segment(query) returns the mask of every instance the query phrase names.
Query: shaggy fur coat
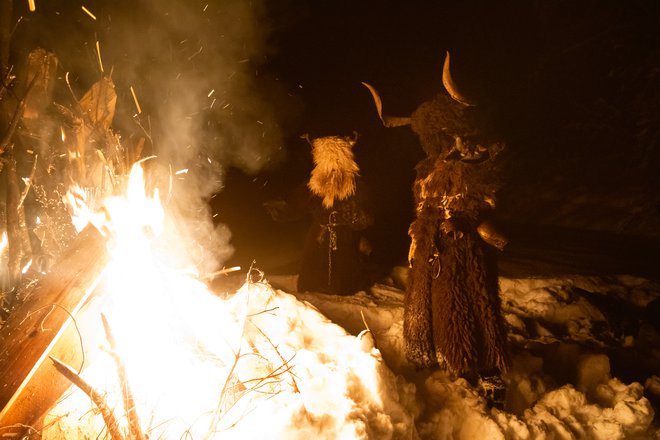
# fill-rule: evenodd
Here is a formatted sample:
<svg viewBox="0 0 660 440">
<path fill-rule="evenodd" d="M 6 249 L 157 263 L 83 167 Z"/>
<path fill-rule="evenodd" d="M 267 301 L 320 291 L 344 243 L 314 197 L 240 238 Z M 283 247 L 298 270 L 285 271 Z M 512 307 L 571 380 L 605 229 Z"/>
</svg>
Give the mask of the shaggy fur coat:
<svg viewBox="0 0 660 440">
<path fill-rule="evenodd" d="M 418 164 L 414 190 L 417 206 L 416 218 L 408 230 L 412 240 L 410 258 L 411 266 L 406 293 L 404 313 L 404 333 L 407 359 L 420 368 L 439 364 L 458 374 L 474 371 L 483 371 L 495 368 L 505 372 L 507 366 L 505 345 L 506 334 L 499 303 L 498 280 L 493 249 L 488 247 L 477 232 L 477 227 L 492 208 L 492 199 L 495 189 L 494 184 L 486 180 L 491 175 L 487 171 L 488 164 L 471 163 L 459 160 L 449 160 L 437 155 Z"/>
</svg>

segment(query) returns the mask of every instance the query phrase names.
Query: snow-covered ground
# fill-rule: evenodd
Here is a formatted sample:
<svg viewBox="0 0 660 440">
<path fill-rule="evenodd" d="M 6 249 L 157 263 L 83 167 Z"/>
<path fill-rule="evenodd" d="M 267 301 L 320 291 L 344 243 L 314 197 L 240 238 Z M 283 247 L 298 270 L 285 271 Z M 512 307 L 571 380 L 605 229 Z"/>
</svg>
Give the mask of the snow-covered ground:
<svg viewBox="0 0 660 440">
<path fill-rule="evenodd" d="M 267 279 L 281 293 L 291 292 L 302 302 L 316 308 L 329 319 L 356 336 L 368 326 L 385 363 L 394 374 L 380 378 L 391 382 L 382 389 L 398 390 L 397 401 L 415 422 L 413 430 L 404 430 L 406 438 L 443 439 L 659 439 L 660 431 L 654 418 L 660 399 L 660 335 L 658 331 L 657 306 L 660 296 L 660 284 L 644 279 L 628 276 L 576 276 L 552 278 L 500 278 L 503 308 L 509 328 L 509 338 L 513 357 L 512 368 L 507 378 L 508 386 L 505 410 L 488 408 L 484 399 L 463 378 L 453 378 L 442 371 L 415 371 L 404 359 L 402 347 L 403 287 L 407 269 L 399 267 L 383 284 L 376 284 L 368 291 L 345 297 L 313 293 L 295 293 L 295 276 L 272 276 Z M 373 423 L 380 418 L 367 417 Z M 397 431 L 390 431 L 396 439 Z"/>
<path fill-rule="evenodd" d="M 153 412 L 138 404 L 151 439 L 200 438 L 353 440 L 536 439 L 660 439 L 660 428 L 654 418 L 660 401 L 660 335 L 655 311 L 660 300 L 660 284 L 646 279 L 628 276 L 578 276 L 519 278 L 500 278 L 501 298 L 508 327 L 512 361 L 504 409 L 491 408 L 470 382 L 437 369 L 417 371 L 403 357 L 402 328 L 404 289 L 408 269 L 397 267 L 387 279 L 367 290 L 347 297 L 295 291 L 296 276 L 281 275 L 265 276 L 265 281 L 245 283 L 245 277 L 237 273 L 227 277 L 212 288 L 218 295 L 200 294 L 204 303 L 193 301 L 196 295 L 186 294 L 187 304 L 203 304 L 204 310 L 174 302 L 173 314 L 189 324 L 175 340 L 189 341 L 190 328 L 206 329 L 199 334 L 212 338 L 203 344 L 205 357 L 193 350 L 192 360 L 212 368 L 169 372 L 173 359 L 187 359 L 183 351 L 162 350 L 167 359 L 146 370 L 157 391 L 184 388 L 187 398 L 174 398 L 175 415 L 161 416 L 168 392 L 156 399 Z M 105 431 L 103 419 L 91 409 L 89 398 L 79 392 L 68 395 L 47 415 L 40 438 L 53 440 L 94 438 Z M 232 350 L 236 355 L 236 376 L 245 387 L 262 384 L 233 394 L 217 393 L 225 377 L 223 356 L 210 355 L 214 340 L 245 341 Z M 147 379 L 135 381 L 136 401 L 150 403 L 145 394 L 137 393 Z M 243 316 L 241 325 L 225 328 L 234 316 Z M 208 400 L 215 412 L 195 406 Z M 170 326 L 171 318 L 149 327 Z M 189 395 L 199 378 L 202 386 Z M 219 384 L 209 384 L 209 378 L 219 379 Z M 151 362 L 151 354 L 139 364 Z M 234 404 L 220 405 L 226 398 Z M 151 344 L 142 342 L 140 351 Z M 236 315 L 225 311 L 243 311 Z M 101 369 L 112 372 L 112 366 Z"/>
</svg>

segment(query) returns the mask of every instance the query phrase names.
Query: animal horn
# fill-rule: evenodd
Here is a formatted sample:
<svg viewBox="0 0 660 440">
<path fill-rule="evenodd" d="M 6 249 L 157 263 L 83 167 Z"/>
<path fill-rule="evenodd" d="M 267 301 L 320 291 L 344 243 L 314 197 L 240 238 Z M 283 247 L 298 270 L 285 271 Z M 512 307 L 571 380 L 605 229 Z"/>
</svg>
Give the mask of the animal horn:
<svg viewBox="0 0 660 440">
<path fill-rule="evenodd" d="M 411 121 L 411 117 L 401 117 L 383 116 L 382 111 L 382 103 L 379 95 L 375 88 L 366 82 L 362 82 L 363 85 L 368 88 L 371 93 L 374 100 L 379 117 L 384 125 L 384 126 L 389 128 L 410 125 Z"/>
<path fill-rule="evenodd" d="M 301 135 L 300 138 L 306 140 L 312 147 L 313 143 L 312 140 L 309 134 L 307 133 L 305 133 Z"/>
<path fill-rule="evenodd" d="M 352 138 L 348 138 L 348 140 L 352 147 L 357 143 L 358 137 L 358 133 L 355 129 L 353 132 L 353 136 Z"/>
<path fill-rule="evenodd" d="M 443 67 L 442 81 L 445 88 L 451 97 L 458 102 L 466 106 L 474 106 L 475 104 L 468 99 L 463 96 L 458 90 L 451 76 L 450 69 L 450 55 L 448 50 L 446 56 Z"/>
</svg>

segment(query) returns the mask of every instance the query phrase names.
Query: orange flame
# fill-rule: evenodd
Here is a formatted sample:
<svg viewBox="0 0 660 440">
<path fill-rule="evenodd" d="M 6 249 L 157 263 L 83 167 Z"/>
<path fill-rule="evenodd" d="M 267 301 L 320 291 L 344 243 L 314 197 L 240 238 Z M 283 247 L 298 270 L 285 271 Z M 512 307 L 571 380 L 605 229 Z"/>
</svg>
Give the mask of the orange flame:
<svg viewBox="0 0 660 440">
<path fill-rule="evenodd" d="M 158 199 L 158 193 L 146 194 L 142 170 L 138 165 L 132 171 L 126 197 L 112 197 L 106 200 L 102 214 L 86 207 L 77 188 L 70 197 L 78 214 L 111 232 L 111 261 L 106 269 L 102 309 L 110 324 L 117 342 L 118 354 L 124 362 L 143 428 L 151 439 L 190 438 L 303 438 L 323 432 L 323 438 L 367 438 L 369 414 L 385 412 L 381 377 L 389 372 L 383 365 L 379 352 L 330 322 L 315 309 L 284 292 L 274 290 L 265 282 L 248 282 L 237 292 L 224 299 L 214 294 L 188 271 L 169 266 L 170 260 L 162 254 L 163 224 L 166 213 Z M 81 391 L 73 391 L 52 410 L 47 419 L 55 422 L 43 432 L 43 438 L 72 438 L 93 437 L 104 430 L 102 418 L 89 410 L 91 402 Z M 115 366 L 110 356 L 98 353 L 81 374 L 95 389 L 105 394 L 108 405 L 124 420 Z M 98 330 L 92 338 L 102 336 L 100 318 Z M 94 339 L 85 345 L 99 345 Z"/>
</svg>

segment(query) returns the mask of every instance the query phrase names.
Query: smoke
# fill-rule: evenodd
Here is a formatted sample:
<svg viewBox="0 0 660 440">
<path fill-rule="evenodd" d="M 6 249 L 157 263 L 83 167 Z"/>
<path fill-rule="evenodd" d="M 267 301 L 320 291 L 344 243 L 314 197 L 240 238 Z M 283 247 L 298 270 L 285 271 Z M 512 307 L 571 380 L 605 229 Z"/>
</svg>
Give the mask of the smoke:
<svg viewBox="0 0 660 440">
<path fill-rule="evenodd" d="M 228 230 L 209 221 L 208 198 L 223 187 L 223 170 L 230 166 L 238 167 L 248 173 L 256 173 L 279 162 L 283 153 L 281 132 L 269 96 L 273 97 L 274 82 L 259 76 L 259 69 L 272 49 L 268 45 L 269 27 L 265 7 L 260 1 L 230 0 L 211 2 L 187 2 L 143 0 L 131 8 L 123 8 L 118 16 L 112 16 L 107 36 L 113 47 L 109 54 L 113 57 L 117 82 L 125 82 L 123 90 L 133 88 L 143 113 L 135 117 L 152 139 L 153 150 L 159 166 L 167 170 L 168 177 L 177 170 L 188 170 L 176 176 L 169 204 L 180 217 L 174 226 L 183 242 L 201 244 L 222 261 L 231 254 Z M 197 264 L 210 262 L 201 246 L 192 252 Z M 125 105 L 138 108 L 132 96 L 124 96 Z"/>
<path fill-rule="evenodd" d="M 174 226 L 184 242 L 202 243 L 221 261 L 229 257 L 231 252 L 229 231 L 221 225 L 216 227 L 210 218 L 208 199 L 223 188 L 223 173 L 229 167 L 237 167 L 248 173 L 253 174 L 280 163 L 284 155 L 281 127 L 283 109 L 274 107 L 284 94 L 277 82 L 259 73 L 274 48 L 270 43 L 271 28 L 264 0 L 205 0 L 201 1 L 139 0 L 134 2 L 122 1 L 88 2 L 84 5 L 96 16 L 94 20 L 83 10 L 71 6 L 38 4 L 37 14 L 42 14 L 42 18 L 27 14 L 27 18 L 42 34 L 40 45 L 50 46 L 60 59 L 65 70 L 74 72 L 74 86 L 87 87 L 102 74 L 111 75 L 116 85 L 118 101 L 114 127 L 126 141 L 143 135 L 147 140 L 148 152 L 158 157 L 147 164 L 151 172 L 158 171 L 161 192 L 167 191 L 168 207 L 179 215 Z M 206 252 L 195 252 L 195 261 L 208 263 Z M 72 21 L 67 28 L 63 20 L 68 17 Z M 51 31 L 42 30 L 45 24 Z"/>
</svg>

